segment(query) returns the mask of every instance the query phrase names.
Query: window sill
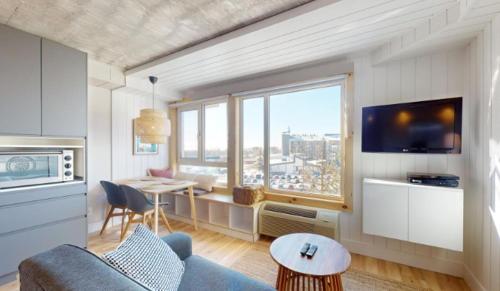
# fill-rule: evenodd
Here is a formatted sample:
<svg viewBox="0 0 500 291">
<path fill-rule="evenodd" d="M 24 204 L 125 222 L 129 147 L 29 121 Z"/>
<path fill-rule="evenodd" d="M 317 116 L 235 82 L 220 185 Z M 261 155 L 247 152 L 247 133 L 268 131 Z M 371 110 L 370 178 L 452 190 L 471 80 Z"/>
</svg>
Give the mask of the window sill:
<svg viewBox="0 0 500 291">
<path fill-rule="evenodd" d="M 270 192 L 265 192 L 265 200 L 286 203 L 301 205 L 305 206 L 323 208 L 332 210 L 336 210 L 346 212 L 352 212 L 352 207 L 346 203 L 343 198 L 337 199 L 328 199 L 313 197 L 308 197 L 296 195 Z"/>
<path fill-rule="evenodd" d="M 307 206 L 311 207 L 322 208 L 332 210 L 336 210 L 344 212 L 352 212 L 352 208 L 346 201 L 343 197 L 333 199 L 313 197 L 309 197 L 298 195 L 282 193 L 270 192 L 264 192 L 265 196 L 265 201 L 272 201 Z M 214 186 L 212 192 L 212 193 L 216 193 L 228 195 L 232 195 L 232 193 L 227 187 L 221 186 Z"/>
</svg>

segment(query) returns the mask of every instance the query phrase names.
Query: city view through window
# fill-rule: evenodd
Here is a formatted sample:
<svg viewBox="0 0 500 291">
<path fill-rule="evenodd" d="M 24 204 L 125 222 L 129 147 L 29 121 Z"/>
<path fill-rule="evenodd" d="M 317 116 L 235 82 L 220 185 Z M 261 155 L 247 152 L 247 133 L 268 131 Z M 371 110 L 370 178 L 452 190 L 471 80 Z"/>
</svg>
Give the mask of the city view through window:
<svg viewBox="0 0 500 291">
<path fill-rule="evenodd" d="M 264 176 L 264 97 L 247 99 L 243 100 L 243 184 L 265 184 L 265 179 L 269 179 L 268 184 L 269 188 L 278 190 L 333 195 L 341 195 L 341 149 L 341 86 L 333 86 L 290 93 L 269 96 L 269 177 Z"/>
</svg>

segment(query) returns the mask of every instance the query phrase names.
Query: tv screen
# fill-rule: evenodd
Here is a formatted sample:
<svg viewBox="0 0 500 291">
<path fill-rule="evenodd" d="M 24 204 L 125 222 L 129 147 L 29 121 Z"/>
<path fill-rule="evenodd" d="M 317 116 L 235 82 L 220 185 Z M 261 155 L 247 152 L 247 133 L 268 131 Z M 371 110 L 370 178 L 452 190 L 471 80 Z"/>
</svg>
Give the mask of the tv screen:
<svg viewBox="0 0 500 291">
<path fill-rule="evenodd" d="M 368 107 L 364 107 L 362 111 L 362 152 L 423 153 L 461 153 L 462 97 L 446 99 Z"/>
</svg>

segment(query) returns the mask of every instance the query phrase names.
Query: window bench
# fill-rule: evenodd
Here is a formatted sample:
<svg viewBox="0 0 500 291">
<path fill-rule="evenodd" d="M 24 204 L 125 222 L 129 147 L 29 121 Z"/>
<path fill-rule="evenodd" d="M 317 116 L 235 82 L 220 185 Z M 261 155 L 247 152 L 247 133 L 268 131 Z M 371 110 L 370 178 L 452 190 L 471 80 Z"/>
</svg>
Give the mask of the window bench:
<svg viewBox="0 0 500 291">
<path fill-rule="evenodd" d="M 198 226 L 214 231 L 245 240 L 254 242 L 258 240 L 259 236 L 258 231 L 258 213 L 261 202 L 250 205 L 245 205 L 234 203 L 232 195 L 217 193 L 210 193 L 199 196 L 195 196 L 196 209 L 197 210 Z M 187 223 L 192 224 L 190 208 L 188 195 L 172 193 L 162 195 L 162 201 L 170 204 L 164 207 L 167 217 Z"/>
</svg>

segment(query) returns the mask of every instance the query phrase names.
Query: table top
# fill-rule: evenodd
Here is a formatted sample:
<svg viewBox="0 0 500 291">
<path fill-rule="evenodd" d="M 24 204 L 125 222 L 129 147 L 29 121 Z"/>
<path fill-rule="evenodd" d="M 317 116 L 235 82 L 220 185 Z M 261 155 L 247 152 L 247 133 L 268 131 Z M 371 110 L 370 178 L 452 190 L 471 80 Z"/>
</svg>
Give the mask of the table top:
<svg viewBox="0 0 500 291">
<path fill-rule="evenodd" d="M 346 271 L 350 265 L 351 261 L 351 257 L 348 251 L 340 244 L 334 240 L 321 235 L 306 233 L 295 233 L 279 237 L 270 245 L 270 252 L 273 259 L 279 264 L 295 272 L 301 273 L 306 275 L 321 276 L 340 274 Z M 300 250 L 305 243 L 310 243 L 319 246 L 314 256 L 310 259 L 305 256 L 301 257 Z"/>
<path fill-rule="evenodd" d="M 191 181 L 180 180 L 157 177 L 145 176 L 147 177 L 141 177 L 129 179 L 116 180 L 112 182 L 122 185 L 126 185 L 137 189 L 143 192 L 151 194 L 162 194 L 194 186 L 198 184 L 197 182 Z"/>
</svg>

